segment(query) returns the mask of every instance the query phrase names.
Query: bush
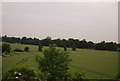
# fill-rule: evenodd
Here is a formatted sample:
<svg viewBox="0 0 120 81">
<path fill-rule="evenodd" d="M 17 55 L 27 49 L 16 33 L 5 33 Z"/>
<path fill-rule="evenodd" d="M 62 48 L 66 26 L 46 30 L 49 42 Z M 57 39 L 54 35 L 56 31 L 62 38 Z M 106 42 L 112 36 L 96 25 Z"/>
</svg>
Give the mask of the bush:
<svg viewBox="0 0 120 81">
<path fill-rule="evenodd" d="M 39 52 L 43 52 L 42 51 L 43 46 L 40 44 L 39 43 L 38 50 Z"/>
<path fill-rule="evenodd" d="M 7 79 L 24 79 L 22 80 L 29 79 L 34 79 L 36 75 L 35 74 L 34 70 L 32 69 L 27 68 L 29 67 L 17 67 L 15 68 L 14 68 L 8 71 L 6 75 L 7 75 L 6 78 Z"/>
<path fill-rule="evenodd" d="M 67 51 L 67 46 L 64 46 L 64 51 Z"/>
<path fill-rule="evenodd" d="M 24 52 L 24 51 L 18 48 L 15 48 L 14 51 L 17 52 Z"/>
<path fill-rule="evenodd" d="M 76 51 L 76 45 L 74 43 L 72 46 L 72 51 Z"/>
<path fill-rule="evenodd" d="M 25 47 L 24 50 L 24 51 L 28 52 L 29 51 L 29 47 Z"/>
<path fill-rule="evenodd" d="M 9 54 L 11 50 L 11 48 L 10 44 L 4 43 L 2 45 L 2 53 Z"/>
<path fill-rule="evenodd" d="M 68 70 L 69 69 L 68 65 L 71 60 L 69 57 L 67 52 L 62 51 L 58 49 L 56 49 L 56 45 L 54 44 L 52 44 L 48 47 L 50 48 L 45 49 L 44 53 L 44 57 L 40 57 L 38 56 L 37 55 L 36 60 L 39 64 L 39 67 L 38 67 L 41 71 L 43 74 L 44 78 L 54 80 L 56 80 L 56 78 L 59 79 L 61 79 L 67 76 Z"/>
<path fill-rule="evenodd" d="M 78 73 L 74 73 L 71 78 L 72 78 L 73 81 L 83 81 L 83 78 L 82 77 L 84 76 Z"/>
<path fill-rule="evenodd" d="M 118 79 L 116 80 L 120 79 L 120 71 L 117 75 L 116 79 Z"/>
</svg>

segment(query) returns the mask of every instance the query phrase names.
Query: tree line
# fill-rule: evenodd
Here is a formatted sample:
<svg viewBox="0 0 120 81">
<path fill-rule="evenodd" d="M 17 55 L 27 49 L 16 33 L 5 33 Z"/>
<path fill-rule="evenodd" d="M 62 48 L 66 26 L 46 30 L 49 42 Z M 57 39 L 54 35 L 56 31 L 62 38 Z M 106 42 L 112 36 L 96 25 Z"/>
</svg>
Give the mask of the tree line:
<svg viewBox="0 0 120 81">
<path fill-rule="evenodd" d="M 101 50 L 114 51 L 118 51 L 120 47 L 120 43 L 117 44 L 116 42 L 107 42 L 103 41 L 98 43 L 95 43 L 91 41 L 87 41 L 84 39 L 82 40 L 70 38 L 68 40 L 64 39 L 58 39 L 60 38 L 56 39 L 52 39 L 51 37 L 47 36 L 46 38 L 42 39 L 41 40 L 37 38 L 33 38 L 23 37 L 22 38 L 16 37 L 9 37 L 6 35 L 4 36 L 2 36 L 2 42 L 15 43 L 21 44 L 25 44 L 36 45 L 49 46 L 49 44 L 55 44 L 59 47 L 64 47 L 66 49 L 67 47 L 72 48 L 74 49 L 72 50 L 76 50 L 76 48 L 89 49 Z"/>
</svg>

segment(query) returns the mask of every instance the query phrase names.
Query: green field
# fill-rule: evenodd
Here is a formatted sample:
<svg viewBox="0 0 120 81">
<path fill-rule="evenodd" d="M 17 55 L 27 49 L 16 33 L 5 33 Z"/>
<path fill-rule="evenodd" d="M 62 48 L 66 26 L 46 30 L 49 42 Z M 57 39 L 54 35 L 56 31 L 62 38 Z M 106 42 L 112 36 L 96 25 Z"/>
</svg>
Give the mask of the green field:
<svg viewBox="0 0 120 81">
<path fill-rule="evenodd" d="M 2 67 L 0 67 L 0 81 L 2 78 Z M 0 55 L 0 66 L 2 66 L 2 57 Z"/>
<path fill-rule="evenodd" d="M 72 60 L 70 64 L 70 72 L 73 73 L 77 72 L 82 74 L 86 77 L 84 78 L 91 79 L 111 79 L 115 78 L 118 72 L 118 52 L 106 51 L 91 50 L 87 49 L 77 49 L 77 51 L 72 51 L 70 50 L 72 49 L 68 48 L 69 55 Z M 23 65 L 28 66 L 35 69 L 36 73 L 37 72 L 39 71 L 37 67 L 38 65 L 35 61 L 35 55 L 38 55 L 43 56 L 43 53 L 42 52 L 38 52 L 38 46 L 32 45 L 13 44 L 11 44 L 12 50 L 15 48 L 25 49 L 23 48 L 27 46 L 30 48 L 30 52 L 14 52 L 10 53 L 15 55 L 13 56 L 7 57 L 3 57 L 2 59 L 3 65 L 2 70 L 3 68 L 3 79 L 5 75 L 5 74 L 9 69 L 18 65 Z M 59 48 L 59 47 L 57 48 L 63 50 L 63 48 Z M 48 47 L 44 47 L 43 50 L 46 48 Z"/>
</svg>

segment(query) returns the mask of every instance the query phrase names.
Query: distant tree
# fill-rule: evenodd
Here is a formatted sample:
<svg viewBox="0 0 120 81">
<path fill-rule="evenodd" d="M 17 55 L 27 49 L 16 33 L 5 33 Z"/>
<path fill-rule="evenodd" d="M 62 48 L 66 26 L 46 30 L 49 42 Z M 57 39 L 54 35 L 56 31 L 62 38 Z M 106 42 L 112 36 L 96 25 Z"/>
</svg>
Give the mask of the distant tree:
<svg viewBox="0 0 120 81">
<path fill-rule="evenodd" d="M 50 43 L 49 48 L 45 49 L 44 54 L 43 52 L 44 56 L 42 57 L 37 56 L 36 59 L 36 60 L 39 64 L 39 68 L 43 74 L 44 76 L 45 77 L 49 80 L 54 81 L 59 78 L 60 79 L 61 79 L 67 76 L 68 70 L 69 69 L 68 65 L 71 59 L 69 58 L 67 52 L 64 52 L 58 49 L 56 49 L 56 45 L 55 44 L 51 44 Z"/>
<path fill-rule="evenodd" d="M 29 47 L 25 47 L 24 50 L 24 51 L 28 52 L 29 51 Z"/>
<path fill-rule="evenodd" d="M 59 46 L 62 47 L 64 47 L 65 44 L 67 47 L 67 40 L 63 39 L 62 39 Z"/>
<path fill-rule="evenodd" d="M 10 44 L 4 43 L 2 45 L 2 53 L 4 53 L 9 54 L 11 50 L 11 48 Z"/>
<path fill-rule="evenodd" d="M 21 44 L 26 44 L 27 38 L 28 37 L 22 37 L 21 42 Z"/>
<path fill-rule="evenodd" d="M 32 44 L 35 45 L 39 45 L 40 40 L 36 38 L 35 38 L 31 41 L 33 41 Z"/>
<path fill-rule="evenodd" d="M 26 39 L 25 44 L 33 44 L 34 41 L 32 41 L 34 40 L 30 37 Z"/>
<path fill-rule="evenodd" d="M 118 48 L 118 51 L 120 51 L 120 43 L 117 44 Z"/>
<path fill-rule="evenodd" d="M 91 41 L 90 40 L 87 44 L 87 48 L 90 49 L 94 49 L 95 46 L 93 42 Z"/>
<path fill-rule="evenodd" d="M 74 43 L 74 39 L 73 38 L 69 38 L 67 41 L 67 45 L 68 47 L 72 47 L 73 43 Z"/>
<path fill-rule="evenodd" d="M 85 48 L 90 49 L 103 50 L 114 51 L 118 51 L 119 50 L 120 52 L 120 43 L 118 43 L 118 44 L 114 42 L 115 43 L 111 42 L 107 42 L 107 43 L 104 41 L 103 41 L 99 43 L 94 43 L 91 41 L 88 42 L 84 39 L 80 41 L 78 40 L 80 39 L 69 38 L 68 40 L 64 39 L 60 39 L 60 38 L 52 40 L 53 39 L 49 36 L 48 36 L 44 39 L 40 40 L 36 38 L 32 39 L 34 38 L 28 37 L 30 38 L 24 37 L 20 38 L 12 37 L 7 37 L 7 35 L 3 36 L 2 37 L 2 42 L 15 43 L 28 44 L 35 45 L 39 45 L 39 43 L 43 45 L 44 46 L 48 46 L 50 44 L 55 44 L 59 47 L 64 47 L 65 44 L 66 46 L 72 48 L 73 44 L 75 44 L 76 48 L 83 48 L 84 49 Z"/>
<path fill-rule="evenodd" d="M 84 38 L 83 40 L 79 41 L 78 48 L 87 48 L 87 42 Z"/>
<path fill-rule="evenodd" d="M 3 36 L 2 35 L 2 40 L 3 42 L 14 43 L 20 43 L 20 38 L 12 37 L 7 37 L 7 35 Z"/>
<path fill-rule="evenodd" d="M 120 48 L 120 43 L 117 44 L 118 48 Z"/>
<path fill-rule="evenodd" d="M 76 51 L 76 45 L 74 43 L 72 46 L 72 51 Z"/>
<path fill-rule="evenodd" d="M 55 39 L 51 41 L 59 47 L 61 46 L 61 39 L 57 38 L 59 39 Z"/>
<path fill-rule="evenodd" d="M 20 43 L 21 41 L 20 42 L 21 39 L 20 38 L 16 38 L 16 43 Z"/>
<path fill-rule="evenodd" d="M 2 37 L 2 41 L 4 42 L 8 42 L 7 39 L 7 35 L 3 36 Z"/>
<path fill-rule="evenodd" d="M 109 43 L 105 43 L 105 50 L 112 51 L 117 51 L 118 49 L 118 48 L 117 44 L 112 42 L 107 42 Z"/>
<path fill-rule="evenodd" d="M 39 43 L 38 50 L 39 52 L 43 52 L 42 51 L 43 46 L 40 44 Z"/>
<path fill-rule="evenodd" d="M 67 47 L 68 46 L 64 45 L 64 51 L 67 51 Z"/>
<path fill-rule="evenodd" d="M 103 41 L 101 42 L 96 44 L 95 49 L 97 50 L 101 50 L 114 51 L 118 51 L 118 45 L 117 44 L 112 42 L 107 42 Z"/>
<path fill-rule="evenodd" d="M 77 49 L 79 46 L 79 39 L 74 39 L 74 43 L 75 43 Z"/>
<path fill-rule="evenodd" d="M 105 41 L 103 41 L 101 42 L 96 44 L 95 47 L 96 50 L 105 50 Z"/>
<path fill-rule="evenodd" d="M 41 44 L 45 46 L 49 46 L 49 44 L 52 44 L 52 41 L 51 37 L 47 36 L 46 38 L 41 40 Z"/>
</svg>

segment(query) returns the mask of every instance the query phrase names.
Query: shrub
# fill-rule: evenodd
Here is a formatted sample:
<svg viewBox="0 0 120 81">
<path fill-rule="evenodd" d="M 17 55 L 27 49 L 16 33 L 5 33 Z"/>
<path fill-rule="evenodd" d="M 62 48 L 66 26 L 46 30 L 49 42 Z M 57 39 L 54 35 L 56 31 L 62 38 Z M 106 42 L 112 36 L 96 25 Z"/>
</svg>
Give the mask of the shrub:
<svg viewBox="0 0 120 81">
<path fill-rule="evenodd" d="M 73 79 L 71 80 L 78 81 L 83 81 L 83 78 L 82 77 L 84 76 L 79 73 L 74 73 L 71 78 Z"/>
<path fill-rule="evenodd" d="M 74 43 L 72 46 L 72 51 L 76 51 L 76 45 Z"/>
<path fill-rule="evenodd" d="M 39 52 L 41 52 L 43 47 L 41 44 L 39 44 L 38 49 Z"/>
<path fill-rule="evenodd" d="M 14 51 L 17 52 L 24 52 L 24 51 L 18 48 L 15 48 Z"/>
<path fill-rule="evenodd" d="M 40 57 L 38 56 L 37 55 L 36 60 L 39 64 L 39 67 L 38 67 L 41 71 L 43 74 L 45 78 L 46 76 L 46 79 L 56 80 L 56 78 L 59 79 L 61 79 L 67 76 L 68 68 L 69 70 L 68 64 L 71 60 L 68 56 L 67 52 L 62 51 L 58 49 L 56 49 L 56 45 L 55 44 L 51 44 L 50 43 L 49 48 L 45 49 L 44 53 L 44 57 Z"/>
<path fill-rule="evenodd" d="M 24 50 L 24 51 L 28 52 L 29 51 L 29 47 L 25 47 Z"/>
<path fill-rule="evenodd" d="M 120 71 L 117 75 L 116 79 L 120 79 Z"/>
<path fill-rule="evenodd" d="M 4 43 L 2 45 L 2 53 L 9 54 L 11 50 L 11 48 L 10 44 Z"/>
<path fill-rule="evenodd" d="M 64 46 L 64 51 L 67 51 L 67 46 Z"/>
<path fill-rule="evenodd" d="M 17 68 L 12 68 L 12 69 L 8 71 L 6 75 L 7 75 L 6 78 L 7 79 L 24 79 L 22 80 L 29 79 L 34 79 L 36 75 L 35 74 L 34 70 L 27 67 L 15 67 Z"/>
</svg>

